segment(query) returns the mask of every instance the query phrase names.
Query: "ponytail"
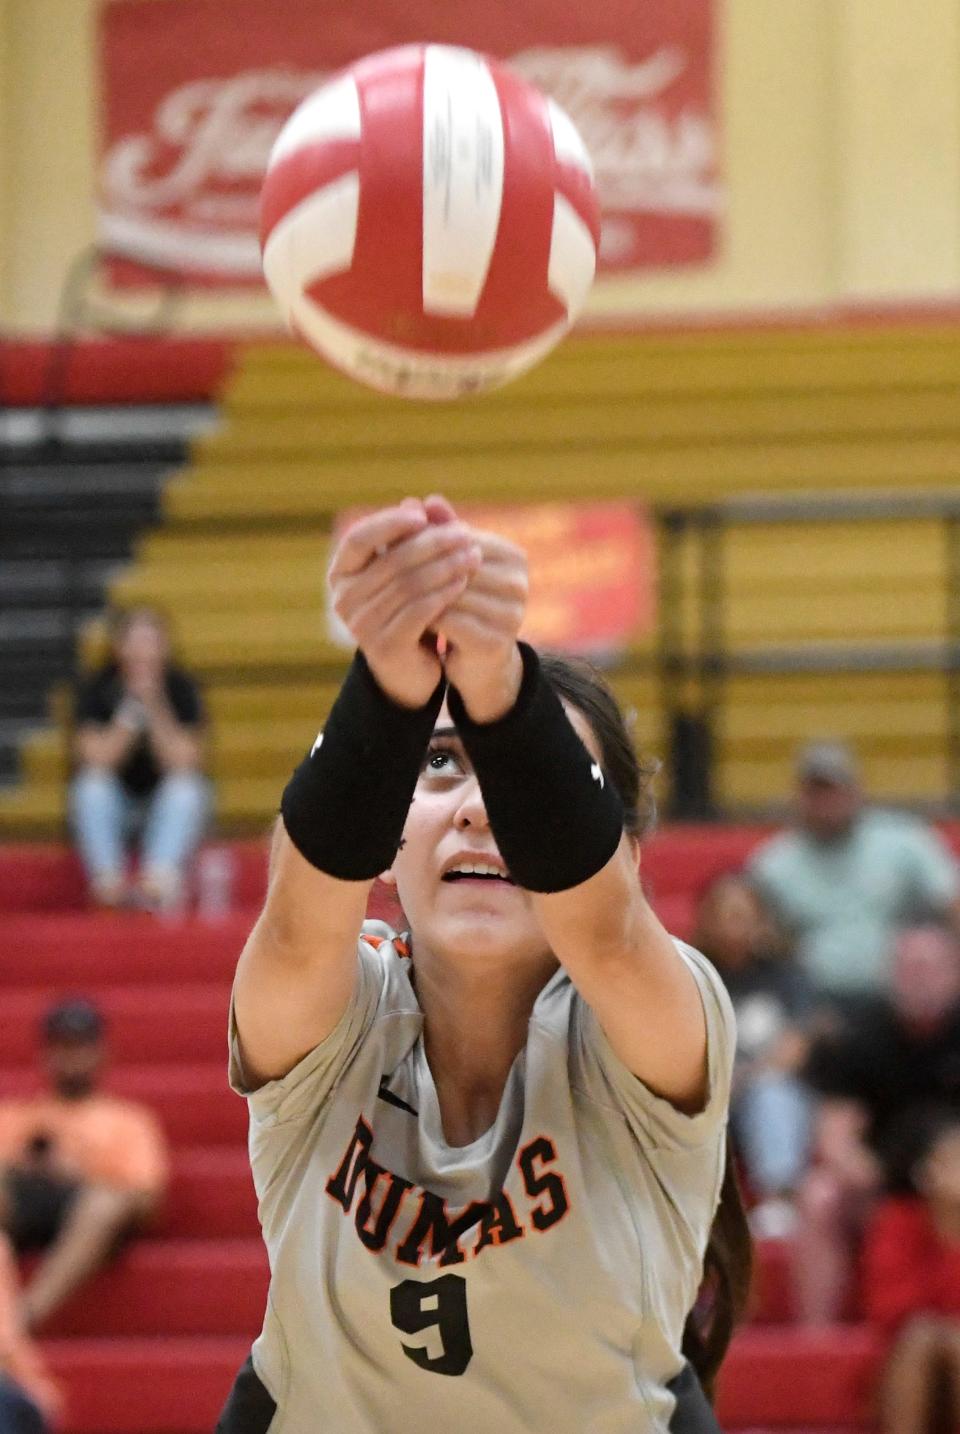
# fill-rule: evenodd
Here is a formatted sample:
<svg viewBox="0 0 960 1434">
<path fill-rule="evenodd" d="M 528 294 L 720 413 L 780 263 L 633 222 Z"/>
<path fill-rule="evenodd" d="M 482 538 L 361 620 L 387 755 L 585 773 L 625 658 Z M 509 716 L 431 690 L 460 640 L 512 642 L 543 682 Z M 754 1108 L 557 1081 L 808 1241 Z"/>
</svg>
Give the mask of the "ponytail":
<svg viewBox="0 0 960 1434">
<path fill-rule="evenodd" d="M 704 1275 L 699 1297 L 686 1322 L 682 1342 L 682 1352 L 695 1371 L 709 1400 L 713 1403 L 715 1380 L 737 1324 L 743 1317 L 749 1297 L 752 1269 L 752 1243 L 728 1137 L 725 1167 L 719 1202 L 710 1233 L 704 1259 Z"/>
</svg>

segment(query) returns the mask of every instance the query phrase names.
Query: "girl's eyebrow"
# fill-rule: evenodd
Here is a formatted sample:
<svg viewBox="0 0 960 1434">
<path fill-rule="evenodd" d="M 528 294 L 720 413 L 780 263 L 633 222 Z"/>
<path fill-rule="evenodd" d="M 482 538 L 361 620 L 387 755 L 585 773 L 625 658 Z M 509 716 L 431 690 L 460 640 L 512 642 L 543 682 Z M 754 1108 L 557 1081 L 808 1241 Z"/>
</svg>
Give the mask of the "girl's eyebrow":
<svg viewBox="0 0 960 1434">
<path fill-rule="evenodd" d="M 448 725 L 435 728 L 431 735 L 431 740 L 440 739 L 458 738 L 459 736 L 456 727 L 452 725 Z"/>
</svg>

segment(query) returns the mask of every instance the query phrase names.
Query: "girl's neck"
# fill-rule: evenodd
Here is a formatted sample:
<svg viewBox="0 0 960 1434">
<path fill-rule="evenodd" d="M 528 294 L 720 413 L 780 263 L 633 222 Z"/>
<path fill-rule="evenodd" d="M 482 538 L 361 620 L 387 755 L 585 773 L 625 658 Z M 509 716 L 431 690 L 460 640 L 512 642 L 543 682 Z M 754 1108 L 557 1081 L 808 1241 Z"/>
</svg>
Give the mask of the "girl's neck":
<svg viewBox="0 0 960 1434">
<path fill-rule="evenodd" d="M 418 1002 L 424 1014 L 424 1047 L 439 1100 L 445 1138 L 452 1145 L 467 1145 L 484 1133 L 495 1121 L 511 1066 L 526 1043 L 529 1020 L 537 997 L 557 966 L 551 957 L 525 968 L 466 970 L 437 958 L 416 959 L 414 966 Z"/>
</svg>

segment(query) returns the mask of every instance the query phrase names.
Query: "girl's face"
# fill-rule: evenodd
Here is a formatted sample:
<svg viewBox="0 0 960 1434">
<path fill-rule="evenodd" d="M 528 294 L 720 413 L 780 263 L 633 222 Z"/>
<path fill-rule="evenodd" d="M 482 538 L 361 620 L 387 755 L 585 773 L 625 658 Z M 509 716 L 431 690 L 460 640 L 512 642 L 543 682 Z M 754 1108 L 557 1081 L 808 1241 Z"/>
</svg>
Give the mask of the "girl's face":
<svg viewBox="0 0 960 1434">
<path fill-rule="evenodd" d="M 530 896 L 511 881 L 496 846 L 477 779 L 445 706 L 441 710 L 406 822 L 401 848 L 384 880 L 395 885 L 421 960 L 428 953 L 447 954 L 459 960 L 479 959 L 531 963 L 552 956 L 537 921 Z M 599 760 L 599 747 L 589 726 L 578 710 L 567 707 L 568 717 L 592 754 Z M 471 873 L 470 866 L 487 869 Z"/>
<path fill-rule="evenodd" d="M 923 1194 L 936 1204 L 960 1208 L 960 1125 L 952 1125 L 939 1136 L 920 1166 L 917 1182 Z"/>
<path fill-rule="evenodd" d="M 730 878 L 718 886 L 708 898 L 706 908 L 702 915 L 699 931 L 700 938 L 713 959 L 728 967 L 738 968 L 748 963 L 756 953 L 762 938 L 762 918 L 756 897 L 746 883 Z"/>
<path fill-rule="evenodd" d="M 126 672 L 143 671 L 161 671 L 170 657 L 169 642 L 164 626 L 147 612 L 132 617 L 116 644 L 116 657 L 121 668 Z"/>
</svg>

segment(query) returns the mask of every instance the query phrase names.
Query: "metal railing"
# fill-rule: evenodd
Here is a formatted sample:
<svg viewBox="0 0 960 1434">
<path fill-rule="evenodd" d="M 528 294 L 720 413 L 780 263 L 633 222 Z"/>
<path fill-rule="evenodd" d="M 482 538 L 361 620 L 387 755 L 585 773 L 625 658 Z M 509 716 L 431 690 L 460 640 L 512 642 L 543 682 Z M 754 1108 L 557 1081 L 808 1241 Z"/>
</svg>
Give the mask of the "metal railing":
<svg viewBox="0 0 960 1434">
<path fill-rule="evenodd" d="M 41 398 L 46 443 L 55 448 L 60 441 L 59 419 L 69 388 L 70 366 L 77 341 L 84 335 L 103 335 L 111 337 L 153 338 L 167 335 L 176 323 L 185 292 L 184 278 L 180 273 L 137 261 L 136 268 L 148 274 L 157 287 L 153 308 L 131 313 L 97 291 L 95 281 L 109 263 L 131 263 L 125 256 L 96 243 L 87 247 L 76 256 L 66 274 L 59 297 L 56 322 Z"/>
<path fill-rule="evenodd" d="M 13 447 L 0 455 L 0 466 L 10 467 L 28 458 L 29 464 L 56 464 L 71 447 L 65 416 L 69 404 L 73 363 L 78 343 L 83 337 L 144 338 L 164 337 L 175 327 L 187 288 L 182 274 L 138 261 L 134 266 L 148 277 L 150 288 L 147 298 L 132 309 L 118 302 L 96 282 L 110 262 L 134 262 L 100 244 L 92 244 L 79 253 L 69 267 L 59 294 L 55 325 L 42 378 L 36 439 L 21 449 Z M 60 654 L 57 665 L 61 672 L 77 676 L 77 648 L 79 627 L 87 596 L 83 584 L 84 556 L 66 530 L 59 536 L 56 552 L 49 555 L 61 571 L 61 600 L 56 641 Z M 0 525 L 4 520 L 4 496 L 0 490 Z"/>
<path fill-rule="evenodd" d="M 946 679 L 948 789 L 943 795 L 944 810 L 960 809 L 960 487 L 956 491 L 822 496 L 739 497 L 697 508 L 668 508 L 656 513 L 659 536 L 660 613 L 655 660 L 668 739 L 672 799 L 670 815 L 679 819 L 710 819 L 720 816 L 715 783 L 718 734 L 725 710 L 727 681 L 731 676 L 748 674 L 941 672 Z M 942 635 L 919 641 L 774 643 L 732 652 L 727 635 L 728 581 L 723 539 L 731 529 L 759 525 L 919 519 L 938 521 L 944 557 L 946 623 Z M 697 620 L 685 632 L 682 613 L 693 605 Z M 684 576 L 692 569 L 695 575 L 692 585 Z"/>
</svg>

